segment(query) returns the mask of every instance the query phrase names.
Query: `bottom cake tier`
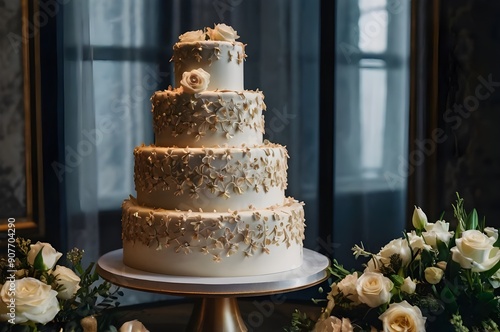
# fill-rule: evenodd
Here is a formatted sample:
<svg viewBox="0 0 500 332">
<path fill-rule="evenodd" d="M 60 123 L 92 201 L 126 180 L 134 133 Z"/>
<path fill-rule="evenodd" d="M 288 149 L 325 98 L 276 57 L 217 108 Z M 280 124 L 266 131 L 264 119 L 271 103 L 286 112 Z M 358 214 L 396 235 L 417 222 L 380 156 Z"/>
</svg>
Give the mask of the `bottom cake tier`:
<svg viewBox="0 0 500 332">
<path fill-rule="evenodd" d="M 132 197 L 123 203 L 122 214 L 123 259 L 125 265 L 139 270 L 162 274 L 175 275 L 217 277 L 262 275 L 292 270 L 300 266 L 302 262 L 304 231 L 304 217 L 303 204 L 291 198 L 287 198 L 283 204 L 263 209 L 252 209 L 241 211 L 215 212 L 203 212 L 154 209 L 138 205 L 136 199 Z"/>
</svg>

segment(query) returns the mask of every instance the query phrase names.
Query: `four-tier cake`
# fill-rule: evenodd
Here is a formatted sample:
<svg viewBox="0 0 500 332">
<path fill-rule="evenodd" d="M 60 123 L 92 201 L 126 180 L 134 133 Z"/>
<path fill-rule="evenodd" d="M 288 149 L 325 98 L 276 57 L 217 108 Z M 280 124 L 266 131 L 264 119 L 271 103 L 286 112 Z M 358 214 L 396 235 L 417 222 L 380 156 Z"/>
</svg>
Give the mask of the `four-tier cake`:
<svg viewBox="0 0 500 332">
<path fill-rule="evenodd" d="M 180 36 L 173 48 L 173 58 L 175 77 L 175 88 L 155 92 L 151 99 L 155 145 L 137 147 L 134 151 L 135 162 L 134 178 L 137 195 L 124 201 L 122 219 L 123 258 L 126 265 L 139 270 L 171 275 L 202 276 L 250 276 L 287 271 L 298 267 L 302 264 L 304 229 L 303 204 L 285 195 L 287 184 L 287 150 L 283 146 L 264 141 L 264 94 L 260 91 L 244 90 L 243 66 L 246 57 L 244 44 L 238 41 L 236 31 L 223 23 L 211 28 L 188 32 Z"/>
</svg>

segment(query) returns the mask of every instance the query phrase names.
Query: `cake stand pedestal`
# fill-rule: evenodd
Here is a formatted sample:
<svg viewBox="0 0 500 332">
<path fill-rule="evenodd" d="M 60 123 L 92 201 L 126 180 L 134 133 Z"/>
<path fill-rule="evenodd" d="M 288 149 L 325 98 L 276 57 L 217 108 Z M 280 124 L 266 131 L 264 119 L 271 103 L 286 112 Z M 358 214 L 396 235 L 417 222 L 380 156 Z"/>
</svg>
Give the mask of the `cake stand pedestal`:
<svg viewBox="0 0 500 332">
<path fill-rule="evenodd" d="M 114 284 L 127 288 L 144 291 L 180 296 L 190 296 L 198 298 L 193 309 L 187 328 L 187 332 L 233 332 L 248 331 L 241 316 L 237 301 L 237 297 L 267 295 L 304 289 L 320 283 L 329 277 L 326 270 L 330 263 L 328 258 L 318 253 L 308 249 L 304 249 L 304 258 L 302 266 L 296 269 L 284 272 L 258 276 L 232 277 L 196 277 L 163 275 L 136 270 L 123 264 L 123 250 L 119 249 L 103 255 L 97 262 L 97 272 L 105 279 Z"/>
</svg>

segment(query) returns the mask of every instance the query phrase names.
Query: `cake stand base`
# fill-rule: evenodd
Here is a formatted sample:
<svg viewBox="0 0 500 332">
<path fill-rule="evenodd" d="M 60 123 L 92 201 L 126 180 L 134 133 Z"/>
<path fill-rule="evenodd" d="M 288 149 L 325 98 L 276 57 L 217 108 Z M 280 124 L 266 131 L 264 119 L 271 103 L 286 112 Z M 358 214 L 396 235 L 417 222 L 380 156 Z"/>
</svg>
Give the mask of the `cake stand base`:
<svg viewBox="0 0 500 332">
<path fill-rule="evenodd" d="M 216 331 L 248 331 L 241 316 L 236 297 L 217 297 L 213 298 L 209 297 L 204 297 L 196 300 L 186 331 L 189 332 Z"/>
<path fill-rule="evenodd" d="M 236 297 L 268 295 L 304 289 L 320 283 L 329 277 L 326 269 L 329 265 L 328 258 L 312 250 L 304 249 L 304 258 L 302 266 L 296 269 L 284 272 L 258 276 L 240 277 L 196 277 L 163 275 L 136 270 L 123 264 L 123 251 L 119 249 L 103 255 L 97 262 L 97 272 L 105 279 L 116 285 L 137 290 L 181 296 L 192 296 L 197 298 L 187 328 L 188 332 L 240 332 L 248 331 L 239 309 Z"/>
</svg>

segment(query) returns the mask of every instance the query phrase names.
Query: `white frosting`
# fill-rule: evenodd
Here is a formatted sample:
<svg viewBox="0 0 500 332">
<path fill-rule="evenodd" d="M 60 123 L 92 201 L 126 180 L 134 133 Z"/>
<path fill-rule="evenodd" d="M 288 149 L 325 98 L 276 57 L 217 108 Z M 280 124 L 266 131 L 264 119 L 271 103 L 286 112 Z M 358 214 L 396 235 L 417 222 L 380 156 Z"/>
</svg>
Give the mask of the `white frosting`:
<svg viewBox="0 0 500 332">
<path fill-rule="evenodd" d="M 284 191 L 287 185 L 287 160 L 288 156 L 285 148 L 279 145 L 269 144 L 250 148 L 168 148 L 149 146 L 138 147 L 135 151 L 135 167 L 134 171 L 137 196 L 139 204 L 156 208 L 188 210 L 220 211 L 248 209 L 252 206 L 256 208 L 263 208 L 283 203 L 285 198 Z"/>
<path fill-rule="evenodd" d="M 243 64 L 245 57 L 244 45 L 239 42 L 215 41 L 199 41 L 197 42 L 180 42 L 175 44 L 172 59 L 174 62 L 175 82 L 175 86 L 179 88 L 183 73 L 195 69 L 201 68 L 210 74 L 210 81 L 207 90 L 227 90 L 240 91 L 244 89 L 244 77 Z"/>
<path fill-rule="evenodd" d="M 196 94 L 187 94 L 176 89 L 155 92 L 151 99 L 154 125 L 155 143 L 158 146 L 170 147 L 175 146 L 184 147 L 223 146 L 227 145 L 233 147 L 250 146 L 262 144 L 264 129 L 264 119 L 262 113 L 266 107 L 263 94 L 259 91 L 246 91 L 242 92 L 226 91 L 207 91 Z"/>
<path fill-rule="evenodd" d="M 126 200 L 123 206 L 124 263 L 130 267 L 145 271 L 175 275 L 219 276 L 235 276 L 258 275 L 286 271 L 300 266 L 302 262 L 302 242 L 304 235 L 304 221 L 302 204 L 289 197 L 282 205 L 259 210 L 258 209 L 220 213 L 207 213 L 184 211 L 172 211 L 142 207 L 137 204 L 134 199 Z"/>
</svg>

